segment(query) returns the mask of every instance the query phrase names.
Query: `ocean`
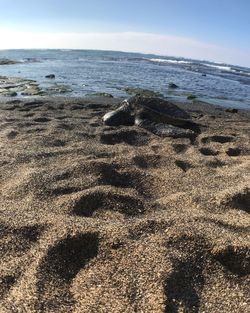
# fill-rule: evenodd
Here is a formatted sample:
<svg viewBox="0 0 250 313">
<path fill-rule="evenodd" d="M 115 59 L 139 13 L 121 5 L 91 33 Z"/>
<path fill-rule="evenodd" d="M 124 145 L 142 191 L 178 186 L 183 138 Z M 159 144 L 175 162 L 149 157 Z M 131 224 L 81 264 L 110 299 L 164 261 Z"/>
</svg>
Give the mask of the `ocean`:
<svg viewBox="0 0 250 313">
<path fill-rule="evenodd" d="M 127 97 L 128 95 L 124 89 L 126 87 L 150 89 L 160 93 L 165 97 L 183 101 L 190 94 L 194 95 L 200 99 L 213 104 L 241 108 L 250 108 L 250 69 L 243 67 L 200 60 L 195 60 L 146 54 L 91 50 L 0 50 L 0 59 L 4 58 L 21 61 L 17 64 L 0 66 L 0 76 L 18 77 L 35 80 L 41 88 L 47 88 L 51 85 L 56 84 L 68 85 L 70 91 L 65 96 L 78 97 L 102 92 L 109 93 L 114 96 Z M 167 86 L 171 81 L 179 87 L 173 90 Z M 44 78 L 49 74 L 55 74 L 55 79 L 51 80 Z M 54 96 L 62 94 L 55 92 Z"/>
</svg>

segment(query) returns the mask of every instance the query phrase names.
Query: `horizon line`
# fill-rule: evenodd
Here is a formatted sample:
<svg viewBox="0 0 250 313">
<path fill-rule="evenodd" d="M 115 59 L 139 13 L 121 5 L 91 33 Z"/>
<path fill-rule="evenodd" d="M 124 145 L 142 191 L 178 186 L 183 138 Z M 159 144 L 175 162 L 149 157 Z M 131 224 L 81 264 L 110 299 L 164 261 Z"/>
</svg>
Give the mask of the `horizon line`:
<svg viewBox="0 0 250 313">
<path fill-rule="evenodd" d="M 148 54 L 159 56 L 182 58 L 189 60 L 198 60 L 221 64 L 231 65 L 250 68 L 249 52 L 237 49 L 219 46 L 212 43 L 200 41 L 192 38 L 153 33 L 137 32 L 81 32 L 77 33 L 71 32 L 31 32 L 17 31 L 12 29 L 0 28 L 0 35 L 2 38 L 0 45 L 0 51 L 13 50 L 93 50 Z"/>
<path fill-rule="evenodd" d="M 49 50 L 54 51 L 58 50 L 65 51 L 95 51 L 110 52 L 129 53 L 134 54 L 149 55 L 166 58 L 166 57 L 176 59 L 182 59 L 186 60 L 213 63 L 213 64 L 222 65 L 234 66 L 249 69 L 250 71 L 250 66 L 244 66 L 237 64 L 228 63 L 224 62 L 219 62 L 206 59 L 201 59 L 191 58 L 180 56 L 168 55 L 160 54 L 150 53 L 135 51 L 112 50 L 104 49 L 98 49 L 90 48 L 86 49 L 82 48 L 11 48 L 1 49 L 0 47 L 0 51 L 7 51 L 26 50 L 24 51 L 31 50 L 38 50 L 36 51 Z"/>
</svg>

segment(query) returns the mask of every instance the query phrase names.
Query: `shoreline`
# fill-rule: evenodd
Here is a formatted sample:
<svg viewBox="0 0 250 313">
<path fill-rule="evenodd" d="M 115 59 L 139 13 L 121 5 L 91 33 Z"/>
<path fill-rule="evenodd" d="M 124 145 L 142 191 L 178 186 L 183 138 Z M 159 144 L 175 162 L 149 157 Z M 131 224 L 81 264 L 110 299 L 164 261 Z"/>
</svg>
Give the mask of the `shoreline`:
<svg viewBox="0 0 250 313">
<path fill-rule="evenodd" d="M 94 93 L 89 95 L 81 96 L 71 96 L 62 94 L 60 95 L 46 95 L 38 96 L 40 95 L 18 96 L 13 97 L 11 96 L 0 96 L 0 104 L 12 103 L 19 102 L 40 101 L 44 102 L 52 100 L 56 102 L 69 100 L 74 101 L 88 100 L 92 102 L 101 100 L 106 102 L 112 99 L 111 102 L 118 103 L 118 102 L 130 97 L 134 94 L 121 97 L 112 96 L 112 98 L 110 94 L 103 92 L 98 93 Z M 185 97 L 177 96 L 170 96 L 168 97 L 161 97 L 164 99 L 182 107 L 186 109 L 199 107 L 199 110 L 210 108 L 212 110 L 228 110 L 235 109 L 241 112 L 246 112 L 250 111 L 250 105 L 242 103 L 242 106 L 232 105 L 235 101 L 231 100 L 198 98 L 199 97 L 190 100 Z M 154 91 L 150 91 L 153 97 L 154 95 Z M 144 88 L 140 90 L 145 90 Z M 154 96 L 157 97 L 157 94 Z"/>
<path fill-rule="evenodd" d="M 206 101 L 219 101 L 221 105 L 236 106 L 250 105 L 249 90 L 250 78 L 248 69 L 238 68 L 232 66 L 227 70 L 202 61 L 187 60 L 187 63 L 173 63 L 153 61 L 147 55 L 141 56 L 131 55 L 127 53 L 122 54 L 118 52 L 92 51 L 64 52 L 56 51 L 34 51 L 16 52 L 10 51 L 5 57 L 15 60 L 22 60 L 21 64 L 1 66 L 2 74 L 7 78 L 2 80 L 0 93 L 7 95 L 11 93 L 13 95 L 44 95 L 63 94 L 67 96 L 83 96 L 90 94 L 103 92 L 118 97 L 127 97 L 129 92 L 133 89 L 144 89 L 152 90 L 166 97 L 176 96 L 182 98 L 192 97 L 203 98 L 210 98 Z M 7 89 L 3 88 L 7 84 Z M 119 69 L 119 75 L 116 69 Z"/>
<path fill-rule="evenodd" d="M 249 132 L 250 110 L 239 110 L 235 114 L 223 108 L 197 102 L 176 104 L 191 113 L 193 121 L 201 125 L 201 133 L 192 141 L 188 138 L 162 138 L 135 126 L 108 127 L 103 125 L 101 118 L 107 112 L 117 107 L 120 98 L 95 97 L 87 98 L 53 97 L 39 97 L 32 99 L 22 99 L 0 100 L 0 122 L 1 150 L 0 154 L 1 176 L 0 232 L 1 247 L 0 284 L 1 312 L 8 313 L 16 310 L 31 312 L 113 312 L 118 313 L 143 311 L 159 313 L 183 311 L 208 312 L 245 312 L 250 304 L 249 292 L 250 274 L 249 250 L 250 246 L 249 217 L 250 187 L 250 136 Z"/>
</svg>

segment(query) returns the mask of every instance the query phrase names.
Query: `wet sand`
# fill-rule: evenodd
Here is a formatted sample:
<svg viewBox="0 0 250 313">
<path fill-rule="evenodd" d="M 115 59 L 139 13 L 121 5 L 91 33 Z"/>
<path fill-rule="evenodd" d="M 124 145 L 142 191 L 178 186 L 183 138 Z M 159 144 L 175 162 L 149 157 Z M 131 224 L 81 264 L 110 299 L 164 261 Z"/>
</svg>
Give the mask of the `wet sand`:
<svg viewBox="0 0 250 313">
<path fill-rule="evenodd" d="M 223 109 L 197 103 L 182 106 L 190 112 L 194 121 L 201 125 L 201 133 L 193 140 L 186 138 L 162 138 L 136 127 L 105 127 L 100 118 L 119 103 L 119 99 L 101 98 L 83 99 L 59 98 L 42 98 L 29 100 L 2 102 L 0 106 L 1 165 L 0 240 L 0 312 L 87 312 L 145 313 L 210 312 L 248 312 L 250 305 L 250 140 L 249 132 L 250 112 L 229 113 Z"/>
</svg>

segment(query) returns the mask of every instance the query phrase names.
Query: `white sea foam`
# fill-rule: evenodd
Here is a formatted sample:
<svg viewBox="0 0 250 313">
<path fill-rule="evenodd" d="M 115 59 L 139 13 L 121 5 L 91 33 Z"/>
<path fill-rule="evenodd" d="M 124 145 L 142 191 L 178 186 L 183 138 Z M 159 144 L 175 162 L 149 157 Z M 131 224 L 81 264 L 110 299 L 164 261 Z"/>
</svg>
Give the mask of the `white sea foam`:
<svg viewBox="0 0 250 313">
<path fill-rule="evenodd" d="M 230 71 L 235 72 L 235 70 L 234 70 L 229 66 L 216 65 L 204 63 L 201 64 L 209 67 L 216 68 L 220 70 Z"/>
<path fill-rule="evenodd" d="M 161 59 L 151 58 L 153 59 L 148 59 L 149 61 L 162 63 L 166 63 L 181 64 L 187 64 L 192 63 L 192 62 L 180 60 L 165 59 Z"/>
</svg>

